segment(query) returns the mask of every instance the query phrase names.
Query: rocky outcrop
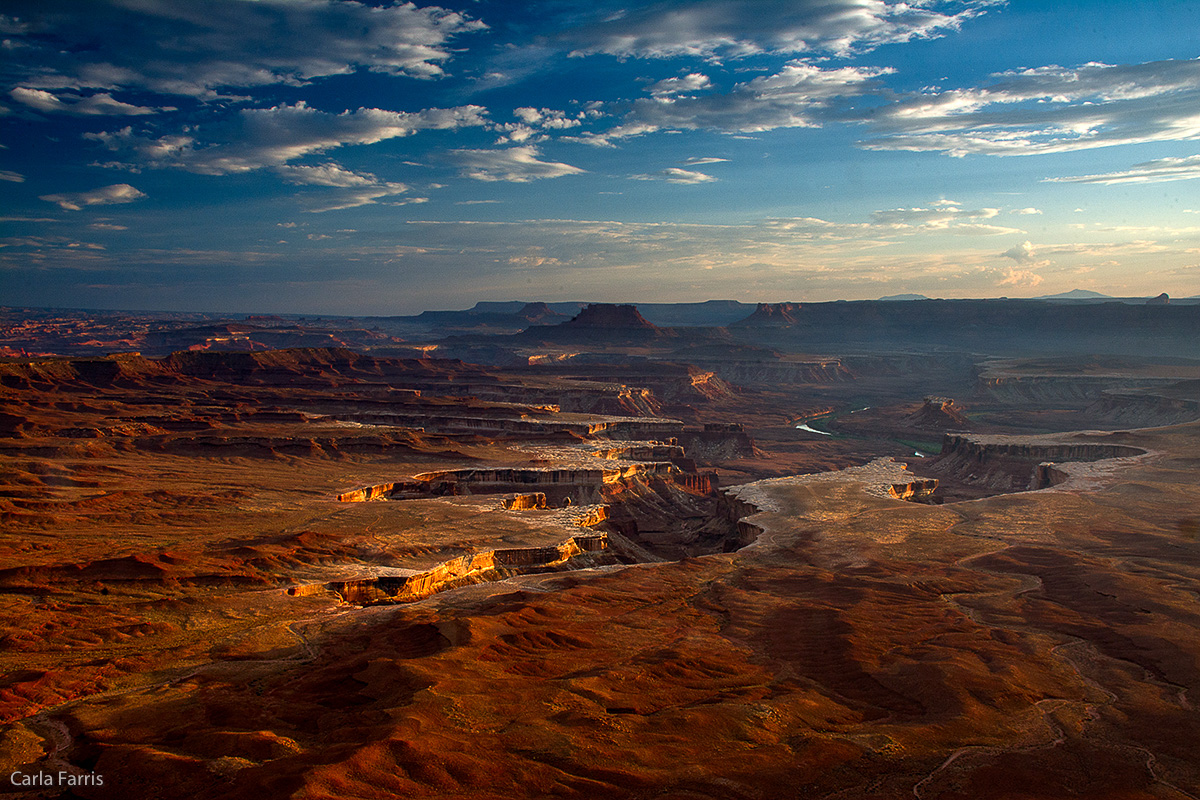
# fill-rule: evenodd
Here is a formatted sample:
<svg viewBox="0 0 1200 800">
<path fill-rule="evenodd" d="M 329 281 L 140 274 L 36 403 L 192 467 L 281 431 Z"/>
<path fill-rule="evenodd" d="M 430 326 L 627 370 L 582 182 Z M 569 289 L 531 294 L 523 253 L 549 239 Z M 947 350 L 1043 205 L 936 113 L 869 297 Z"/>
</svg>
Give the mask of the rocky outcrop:
<svg viewBox="0 0 1200 800">
<path fill-rule="evenodd" d="M 754 542 L 764 531 L 764 527 L 748 519 L 765 510 L 754 503 L 740 498 L 737 491 L 726 490 L 721 492 L 721 496 L 718 506 L 718 511 L 736 527 L 738 548 L 744 547 Z M 740 487 L 730 487 L 735 490 Z"/>
<path fill-rule="evenodd" d="M 326 589 L 336 592 L 345 602 L 363 605 L 384 602 L 413 602 L 450 588 L 504 578 L 510 575 L 561 568 L 570 560 L 584 554 L 601 552 L 607 548 L 607 533 L 574 536 L 557 546 L 491 550 L 451 559 L 425 571 L 404 575 L 387 575 L 353 580 L 335 581 L 317 585 L 321 589 L 314 589 L 312 585 L 291 587 L 288 591 L 289 596 L 302 596 Z"/>
<path fill-rule="evenodd" d="M 936 491 L 940 483 L 937 479 L 919 478 L 914 478 L 908 481 L 899 483 L 892 483 L 887 490 L 889 496 L 898 499 L 913 502 L 928 503 L 934 501 Z"/>
<path fill-rule="evenodd" d="M 603 448 L 592 451 L 592 455 L 598 458 L 609 460 L 670 461 L 673 463 L 685 457 L 684 448 L 678 445 L 660 442 L 645 442 L 629 445 Z"/>
<path fill-rule="evenodd" d="M 501 499 L 501 507 L 507 510 L 518 510 L 541 509 L 547 508 L 547 499 L 545 494 L 541 492 L 536 493 L 512 494 Z"/>
<path fill-rule="evenodd" d="M 594 303 L 587 306 L 575 317 L 568 322 L 563 323 L 563 327 L 576 328 L 631 329 L 655 330 L 659 329 L 643 317 L 634 305 L 622 305 Z"/>
<path fill-rule="evenodd" d="M 795 325 L 802 306 L 797 303 L 784 302 L 782 303 L 759 303 L 755 311 L 747 317 L 737 322 L 731 323 L 729 327 L 753 328 L 758 327 L 786 327 Z"/>
<path fill-rule="evenodd" d="M 615 343 L 642 343 L 677 336 L 668 329 L 659 328 L 645 319 L 634 305 L 590 304 L 571 320 L 558 325 L 534 325 L 514 338 L 519 341 L 533 341 L 566 344 L 586 344 L 607 345 Z"/>
<path fill-rule="evenodd" d="M 363 502 L 381 499 L 386 499 L 398 491 L 401 484 L 395 483 L 385 483 L 366 487 L 339 494 L 335 498 L 340 502 Z"/>
<path fill-rule="evenodd" d="M 415 499 L 423 497 L 456 496 L 479 494 L 530 494 L 526 490 L 535 486 L 550 505 L 561 505 L 569 500 L 572 505 L 602 501 L 608 486 L 653 477 L 677 482 L 686 477 L 677 466 L 669 462 L 642 462 L 605 469 L 571 468 L 473 468 L 433 471 L 419 474 L 406 481 L 385 483 L 341 493 L 336 498 L 342 502 L 361 502 L 379 499 Z"/>
<path fill-rule="evenodd" d="M 929 396 L 924 399 L 922 407 L 912 414 L 905 418 L 904 422 L 911 427 L 927 430 L 964 430 L 969 426 L 969 422 L 962 409 L 952 398 L 937 396 Z"/>
</svg>

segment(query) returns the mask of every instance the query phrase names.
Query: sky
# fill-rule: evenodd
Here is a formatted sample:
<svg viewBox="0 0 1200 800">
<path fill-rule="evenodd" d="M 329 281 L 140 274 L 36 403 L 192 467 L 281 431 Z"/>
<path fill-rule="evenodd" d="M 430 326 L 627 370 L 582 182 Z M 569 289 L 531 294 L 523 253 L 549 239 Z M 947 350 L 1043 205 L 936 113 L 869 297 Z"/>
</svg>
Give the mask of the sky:
<svg viewBox="0 0 1200 800">
<path fill-rule="evenodd" d="M 938 297 L 1035 297 L 1081 288 L 1117 296 L 1200 294 L 1200 2 L 1098 0 L 774 0 L 357 2 L 353 0 L 0 0 L 0 305 L 102 309 L 384 315 L 469 307 L 480 300 L 651 302 L 854 300 L 909 293 Z"/>
</svg>

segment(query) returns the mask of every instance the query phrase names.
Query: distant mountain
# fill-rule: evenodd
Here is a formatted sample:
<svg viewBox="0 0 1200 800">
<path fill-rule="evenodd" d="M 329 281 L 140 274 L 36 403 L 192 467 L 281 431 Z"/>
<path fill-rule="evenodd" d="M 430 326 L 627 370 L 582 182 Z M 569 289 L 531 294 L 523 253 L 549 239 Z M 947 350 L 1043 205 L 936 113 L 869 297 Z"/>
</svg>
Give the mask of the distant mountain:
<svg viewBox="0 0 1200 800">
<path fill-rule="evenodd" d="M 1070 291 L 1053 295 L 1037 297 L 1032 299 L 1044 300 L 1067 299 L 1074 299 L 1078 300 L 1089 299 L 1116 299 L 1111 296 L 1089 290 L 1076 289 Z"/>
<path fill-rule="evenodd" d="M 878 298 L 882 302 L 899 301 L 910 301 L 927 300 L 932 299 L 924 295 L 920 294 L 905 293 Z"/>
</svg>

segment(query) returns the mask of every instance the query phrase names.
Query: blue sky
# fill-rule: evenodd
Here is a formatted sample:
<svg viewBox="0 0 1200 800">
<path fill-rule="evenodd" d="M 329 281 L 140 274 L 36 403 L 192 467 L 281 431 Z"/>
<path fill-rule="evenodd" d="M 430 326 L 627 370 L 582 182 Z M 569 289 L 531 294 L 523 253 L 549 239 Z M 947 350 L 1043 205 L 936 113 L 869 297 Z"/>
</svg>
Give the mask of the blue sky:
<svg viewBox="0 0 1200 800">
<path fill-rule="evenodd" d="M 0 304 L 97 308 L 376 314 L 468 307 L 478 300 L 753 301 L 864 299 L 909 292 L 938 297 L 1036 296 L 1082 287 L 1115 295 L 1200 295 L 1200 3 L 1029 0 L 738 0 L 377 3 L 348 0 L 40 0 L 0 3 Z"/>
</svg>

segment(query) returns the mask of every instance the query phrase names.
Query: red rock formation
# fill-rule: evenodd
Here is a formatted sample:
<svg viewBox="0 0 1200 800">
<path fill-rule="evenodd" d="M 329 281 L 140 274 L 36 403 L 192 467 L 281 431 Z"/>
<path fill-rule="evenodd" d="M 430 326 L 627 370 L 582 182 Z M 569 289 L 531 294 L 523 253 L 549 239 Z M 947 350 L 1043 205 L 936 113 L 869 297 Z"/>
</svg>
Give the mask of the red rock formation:
<svg viewBox="0 0 1200 800">
<path fill-rule="evenodd" d="M 962 410 L 951 397 L 929 396 L 924 399 L 924 405 L 904 421 L 917 428 L 931 430 L 966 430 L 969 426 L 969 422 Z"/>
<path fill-rule="evenodd" d="M 800 304 L 787 302 L 778 304 L 759 303 L 755 311 L 748 317 L 739 322 L 733 323 L 733 327 L 787 327 L 795 324 L 801 308 Z"/>
<path fill-rule="evenodd" d="M 564 325 L 564 327 L 579 328 L 608 328 L 658 330 L 658 328 L 643 317 L 634 305 L 624 304 L 623 305 L 594 303 L 587 306 L 575 317 Z"/>
</svg>

